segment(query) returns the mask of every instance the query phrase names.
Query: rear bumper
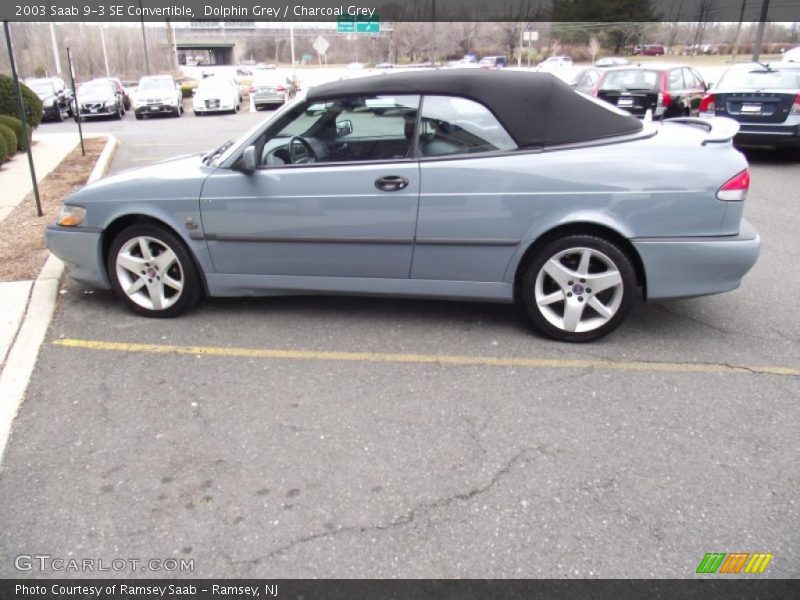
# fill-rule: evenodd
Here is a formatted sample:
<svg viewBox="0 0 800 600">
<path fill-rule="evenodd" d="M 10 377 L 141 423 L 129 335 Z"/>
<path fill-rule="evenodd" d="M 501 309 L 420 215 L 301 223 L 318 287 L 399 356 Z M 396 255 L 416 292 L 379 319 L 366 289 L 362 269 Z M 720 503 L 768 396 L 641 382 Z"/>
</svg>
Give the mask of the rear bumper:
<svg viewBox="0 0 800 600">
<path fill-rule="evenodd" d="M 742 279 L 753 266 L 758 258 L 761 242 L 759 235 L 749 223 L 743 218 L 739 235 L 701 238 L 643 238 L 631 240 L 643 262 L 647 284 L 647 299 L 681 298 L 714 294 L 737 289 Z"/>
<path fill-rule="evenodd" d="M 777 147 L 794 146 L 800 146 L 800 125 L 758 125 L 741 123 L 739 132 L 734 139 L 734 143 L 743 146 L 773 146 Z"/>
<path fill-rule="evenodd" d="M 257 93 L 253 94 L 253 103 L 257 105 L 274 104 L 283 104 L 285 100 L 285 95 L 276 93 L 272 94 L 268 93 Z"/>
<path fill-rule="evenodd" d="M 91 287 L 105 289 L 111 288 L 103 263 L 101 236 L 100 231 L 85 231 L 78 228 L 66 228 L 55 225 L 49 225 L 45 232 L 46 243 L 50 251 L 64 262 L 68 275 L 74 280 Z"/>
<path fill-rule="evenodd" d="M 783 147 L 800 146 L 800 124 L 795 116 L 791 116 L 786 120 L 790 123 L 755 123 L 738 121 L 740 126 L 739 131 L 734 138 L 734 144 L 738 146 L 767 147 Z M 705 112 L 700 114 L 701 118 L 713 119 L 717 114 Z"/>
</svg>

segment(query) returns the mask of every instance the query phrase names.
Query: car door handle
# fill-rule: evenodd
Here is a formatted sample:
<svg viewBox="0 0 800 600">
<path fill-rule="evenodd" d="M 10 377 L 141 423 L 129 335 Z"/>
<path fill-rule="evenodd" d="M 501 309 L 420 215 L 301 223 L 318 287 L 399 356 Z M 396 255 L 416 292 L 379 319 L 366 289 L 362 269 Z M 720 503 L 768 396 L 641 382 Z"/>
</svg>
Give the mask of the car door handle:
<svg viewBox="0 0 800 600">
<path fill-rule="evenodd" d="M 400 176 L 385 176 L 375 180 L 375 185 L 379 190 L 390 192 L 402 190 L 409 185 L 409 181 L 407 178 Z"/>
</svg>

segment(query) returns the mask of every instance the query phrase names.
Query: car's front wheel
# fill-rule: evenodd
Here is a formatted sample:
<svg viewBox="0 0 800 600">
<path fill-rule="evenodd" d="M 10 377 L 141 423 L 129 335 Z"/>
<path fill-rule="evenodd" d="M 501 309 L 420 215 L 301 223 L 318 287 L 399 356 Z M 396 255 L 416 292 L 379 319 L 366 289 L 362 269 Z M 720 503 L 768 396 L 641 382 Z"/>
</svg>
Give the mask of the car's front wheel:
<svg viewBox="0 0 800 600">
<path fill-rule="evenodd" d="M 147 317 L 174 317 L 190 309 L 201 296 L 201 287 L 198 270 L 184 243 L 173 233 L 158 225 L 142 224 L 129 227 L 121 232 L 112 242 L 108 255 L 108 273 L 114 289 L 133 312 Z"/>
<path fill-rule="evenodd" d="M 587 342 L 603 337 L 620 325 L 629 312 L 636 287 L 635 269 L 626 253 L 608 240 L 593 235 L 569 235 L 547 243 L 528 263 L 523 273 L 521 296 L 525 308 L 535 329 L 542 334 L 557 340 L 572 342 Z"/>
</svg>

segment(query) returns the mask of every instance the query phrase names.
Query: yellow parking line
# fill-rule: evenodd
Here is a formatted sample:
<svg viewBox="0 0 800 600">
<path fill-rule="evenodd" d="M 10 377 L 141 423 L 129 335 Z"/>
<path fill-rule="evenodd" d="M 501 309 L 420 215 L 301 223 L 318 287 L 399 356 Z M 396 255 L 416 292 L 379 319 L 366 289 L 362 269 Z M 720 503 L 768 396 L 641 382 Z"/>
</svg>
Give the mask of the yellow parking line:
<svg viewBox="0 0 800 600">
<path fill-rule="evenodd" d="M 168 344 L 147 344 L 78 339 L 58 339 L 52 343 L 58 346 L 103 351 L 111 351 L 158 354 L 169 354 L 253 358 L 388 363 L 436 364 L 458 366 L 477 366 L 578 369 L 591 368 L 630 371 L 644 371 L 685 373 L 761 374 L 794 377 L 800 376 L 800 369 L 772 366 L 749 366 L 718 363 L 696 363 L 600 360 L 590 359 L 559 359 L 448 355 L 293 350 L 172 345 Z"/>
</svg>

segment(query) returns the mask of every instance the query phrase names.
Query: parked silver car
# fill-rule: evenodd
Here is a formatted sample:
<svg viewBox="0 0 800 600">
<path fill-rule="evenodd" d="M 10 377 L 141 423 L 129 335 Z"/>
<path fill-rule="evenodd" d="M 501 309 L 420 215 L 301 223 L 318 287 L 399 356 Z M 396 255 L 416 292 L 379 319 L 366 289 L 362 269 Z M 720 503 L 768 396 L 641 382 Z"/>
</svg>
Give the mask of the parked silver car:
<svg viewBox="0 0 800 600">
<path fill-rule="evenodd" d="M 588 341 L 607 334 L 622 322 L 638 292 L 650 299 L 680 298 L 733 290 L 756 261 L 761 240 L 741 215 L 749 181 L 746 159 L 730 145 L 738 125 L 730 120 L 679 119 L 657 124 L 643 121 L 573 89 L 548 73 L 457 71 L 400 73 L 320 85 L 240 138 L 204 155 L 180 158 L 110 176 L 69 196 L 56 223 L 47 229 L 48 248 L 65 261 L 71 277 L 88 285 L 113 289 L 136 314 L 166 318 L 186 311 L 202 296 L 280 295 L 290 293 L 370 294 L 521 303 L 537 331 L 559 340 Z"/>
<path fill-rule="evenodd" d="M 286 99 L 287 89 L 287 76 L 278 71 L 266 69 L 256 69 L 252 84 L 249 90 L 251 96 L 256 110 L 261 110 L 270 106 L 280 105 L 284 103 Z"/>
</svg>

